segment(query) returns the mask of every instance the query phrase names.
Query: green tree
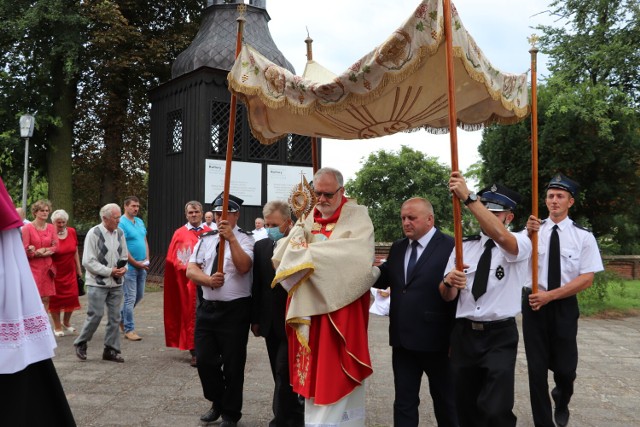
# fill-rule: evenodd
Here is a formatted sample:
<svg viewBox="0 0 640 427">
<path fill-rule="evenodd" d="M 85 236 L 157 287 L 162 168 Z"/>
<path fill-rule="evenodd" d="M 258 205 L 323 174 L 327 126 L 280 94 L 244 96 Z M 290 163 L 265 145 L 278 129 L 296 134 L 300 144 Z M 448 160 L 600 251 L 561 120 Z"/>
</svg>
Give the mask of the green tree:
<svg viewBox="0 0 640 427">
<path fill-rule="evenodd" d="M 360 170 L 356 174 L 356 178 L 347 182 L 345 188 L 348 196 L 357 199 L 358 203 L 367 206 L 375 229 L 375 237 L 377 242 L 391 242 L 403 236 L 400 214 L 400 209 L 403 202 L 412 197 L 423 197 L 430 200 L 434 208 L 436 226 L 442 229 L 452 229 L 451 196 L 448 190 L 448 183 L 450 171 L 448 167 L 438 163 L 436 158 L 427 156 L 421 152 L 402 146 L 399 152 L 388 152 L 383 150 L 370 154 Z"/>
<path fill-rule="evenodd" d="M 146 189 L 144 182 L 148 166 L 149 140 L 149 106 L 147 94 L 149 89 L 170 78 L 171 65 L 176 56 L 189 45 L 198 27 L 198 19 L 202 11 L 202 5 L 196 0 L 173 1 L 169 0 L 144 1 L 114 0 L 85 1 L 83 11 L 92 23 L 88 38 L 87 53 L 91 60 L 81 82 L 82 89 L 80 111 L 85 119 L 79 123 L 79 132 L 85 144 L 78 147 L 79 151 L 91 158 L 96 156 L 100 159 L 91 172 L 100 179 L 91 181 L 99 183 L 97 201 L 95 195 L 96 191 L 90 191 L 83 196 L 97 203 L 87 203 L 94 208 L 102 204 L 120 200 L 130 192 L 145 199 Z M 78 158 L 78 177 L 85 184 L 84 155 Z"/>
<path fill-rule="evenodd" d="M 582 190 L 571 213 L 573 219 L 593 228 L 594 233 L 606 242 L 610 250 L 625 253 L 639 253 L 640 218 L 640 6 L 636 0 L 556 0 L 551 3 L 551 13 L 560 18 L 561 26 L 542 26 L 541 50 L 549 55 L 551 76 L 540 89 L 538 99 L 539 139 L 539 195 L 540 217 L 547 214 L 544 202 L 544 186 L 556 172 L 561 171 L 579 182 Z M 485 130 L 479 150 L 484 163 L 481 180 L 485 182 L 499 180 L 523 193 L 526 202 L 516 211 L 516 220 L 523 224 L 531 209 L 531 175 L 530 122 L 523 122 L 510 127 L 491 127 Z"/>
<path fill-rule="evenodd" d="M 566 25 L 537 27 L 543 32 L 541 39 L 541 50 L 552 58 L 549 67 L 553 78 L 559 82 L 576 88 L 579 95 L 585 88 L 595 88 L 599 85 L 612 89 L 611 94 L 621 93 L 629 97 L 636 108 L 640 105 L 640 3 L 636 0 L 553 0 L 550 5 L 551 13 Z M 603 101 L 610 101 L 605 95 Z M 562 93 L 566 95 L 566 89 Z"/>
<path fill-rule="evenodd" d="M 198 0 L 136 0 L 92 0 L 80 2 L 73 0 L 29 1 L 0 0 L 0 55 L 5 65 L 0 70 L 0 170 L 13 196 L 17 194 L 21 185 L 23 146 L 18 134 L 18 116 L 25 111 L 37 112 L 37 127 L 30 150 L 31 166 L 34 176 L 46 176 L 49 184 L 49 197 L 56 208 L 61 207 L 93 221 L 100 204 L 121 200 L 126 194 L 136 194 L 145 199 L 149 144 L 149 115 L 148 90 L 169 79 L 171 64 L 179 52 L 186 48 L 196 33 L 202 11 L 202 2 Z"/>
<path fill-rule="evenodd" d="M 19 138 L 16 125 L 19 115 L 27 111 L 36 112 L 37 128 L 31 141 L 30 156 L 31 183 L 36 183 L 35 177 L 41 175 L 47 177 L 50 199 L 55 201 L 56 207 L 63 208 L 73 214 L 73 205 L 71 187 L 71 149 L 73 138 L 74 118 L 80 59 L 87 21 L 80 15 L 78 2 L 71 0 L 33 1 L 14 1 L 0 0 L 0 14 L 3 18 L 3 24 L 0 28 L 0 46 L 4 67 L 0 81 L 0 126 L 6 130 L 0 137 L 0 141 L 7 155 L 0 160 L 0 167 L 14 193 L 21 184 L 22 161 L 16 161 L 24 158 L 24 149 Z M 30 185 L 30 194 L 35 190 L 34 185 Z"/>
</svg>

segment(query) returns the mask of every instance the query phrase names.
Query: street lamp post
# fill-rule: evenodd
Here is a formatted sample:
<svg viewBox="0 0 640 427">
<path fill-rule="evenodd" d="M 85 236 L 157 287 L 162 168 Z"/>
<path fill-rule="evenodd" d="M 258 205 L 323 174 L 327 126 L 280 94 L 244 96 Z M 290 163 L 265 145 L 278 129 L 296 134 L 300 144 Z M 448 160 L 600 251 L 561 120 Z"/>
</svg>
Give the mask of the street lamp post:
<svg viewBox="0 0 640 427">
<path fill-rule="evenodd" d="M 22 138 L 25 138 L 25 149 L 24 166 L 23 187 L 22 204 L 22 208 L 26 216 L 27 208 L 27 195 L 28 173 L 28 164 L 29 156 L 28 152 L 29 148 L 29 138 L 33 136 L 34 125 L 35 123 L 35 118 L 28 113 L 20 117 L 20 134 Z"/>
</svg>

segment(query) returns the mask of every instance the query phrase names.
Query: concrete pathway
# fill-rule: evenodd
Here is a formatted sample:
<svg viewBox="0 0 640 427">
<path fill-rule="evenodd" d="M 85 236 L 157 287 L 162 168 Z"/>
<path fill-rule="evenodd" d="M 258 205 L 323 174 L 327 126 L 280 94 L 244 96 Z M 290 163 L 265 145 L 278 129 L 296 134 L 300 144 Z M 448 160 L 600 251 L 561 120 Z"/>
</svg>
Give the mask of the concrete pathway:
<svg viewBox="0 0 640 427">
<path fill-rule="evenodd" d="M 139 343 L 122 340 L 122 352 L 125 364 L 101 361 L 105 320 L 88 346 L 88 361 L 82 363 L 76 358 L 70 336 L 57 338 L 58 344 L 54 361 L 76 420 L 79 426 L 162 426 L 175 427 L 200 425 L 199 416 L 208 410 L 210 404 L 203 398 L 196 369 L 189 366 L 189 353 L 165 348 L 163 324 L 163 292 L 148 292 L 135 312 L 138 333 L 144 338 Z M 570 427 L 623 427 L 640 426 L 640 317 L 615 320 L 582 319 L 580 323 L 579 342 L 580 359 L 575 394 L 570 405 L 571 413 Z M 367 426 L 392 426 L 393 378 L 391 367 L 391 353 L 388 343 L 388 318 L 372 315 L 369 331 L 374 373 L 367 383 Z M 248 359 L 246 367 L 243 415 L 240 426 L 266 426 L 271 418 L 272 382 L 264 340 L 251 336 L 249 340 Z M 516 412 L 519 426 L 533 426 L 529 404 L 525 354 L 521 339 L 516 371 Z M 425 376 L 421 393 L 420 426 L 436 426 Z M 85 317 L 86 296 L 81 298 L 82 309 L 73 315 L 71 323 L 79 329 Z"/>
</svg>

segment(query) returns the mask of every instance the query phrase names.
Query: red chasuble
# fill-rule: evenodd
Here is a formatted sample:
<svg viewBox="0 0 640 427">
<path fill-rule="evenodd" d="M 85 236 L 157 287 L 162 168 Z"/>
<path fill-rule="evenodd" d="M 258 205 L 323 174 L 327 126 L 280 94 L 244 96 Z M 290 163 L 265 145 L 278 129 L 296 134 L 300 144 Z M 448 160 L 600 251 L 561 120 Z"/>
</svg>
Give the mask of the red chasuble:
<svg viewBox="0 0 640 427">
<path fill-rule="evenodd" d="M 173 236 L 167 253 L 164 276 L 164 317 L 166 346 L 187 350 L 194 350 L 194 339 L 197 287 L 186 276 L 186 270 L 190 256 L 200 234 L 211 230 L 204 224 L 202 230 L 196 231 L 183 226 L 176 230 Z"/>
<path fill-rule="evenodd" d="M 368 292 L 350 304 L 331 313 L 312 316 L 309 334 L 309 344 L 310 352 L 301 345 L 296 336 L 295 330 L 286 326 L 289 345 L 290 377 L 294 391 L 307 399 L 314 398 L 315 405 L 331 405 L 345 397 L 364 381 L 373 372 L 369 353 L 367 332 L 369 316 L 370 293 Z M 321 226 L 318 230 L 314 227 L 313 234 L 323 234 L 329 237 L 347 199 L 343 197 L 342 203 L 332 217 L 324 220 L 318 211 L 314 209 L 314 221 Z"/>
</svg>

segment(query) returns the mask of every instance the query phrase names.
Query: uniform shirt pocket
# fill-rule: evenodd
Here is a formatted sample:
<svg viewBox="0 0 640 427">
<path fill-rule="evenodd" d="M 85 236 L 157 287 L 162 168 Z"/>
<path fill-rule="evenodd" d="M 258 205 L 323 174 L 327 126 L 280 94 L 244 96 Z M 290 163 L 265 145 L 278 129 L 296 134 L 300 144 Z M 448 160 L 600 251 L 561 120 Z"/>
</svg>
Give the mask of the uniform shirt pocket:
<svg viewBox="0 0 640 427">
<path fill-rule="evenodd" d="M 572 248 L 561 248 L 561 262 L 562 268 L 569 268 L 573 271 L 578 271 L 580 263 L 580 252 Z"/>
<path fill-rule="evenodd" d="M 547 253 L 549 243 L 547 241 L 546 244 L 540 243 L 538 245 L 538 253 L 541 258 Z"/>
</svg>

